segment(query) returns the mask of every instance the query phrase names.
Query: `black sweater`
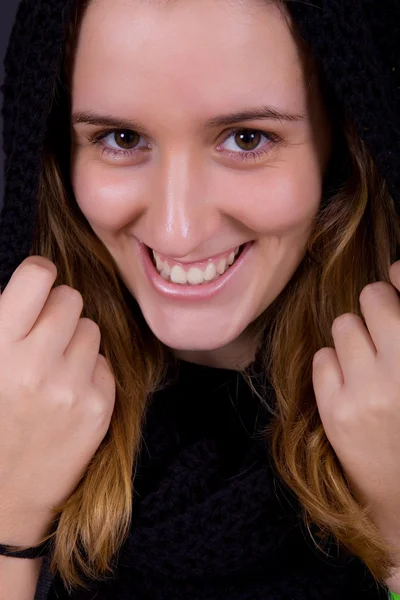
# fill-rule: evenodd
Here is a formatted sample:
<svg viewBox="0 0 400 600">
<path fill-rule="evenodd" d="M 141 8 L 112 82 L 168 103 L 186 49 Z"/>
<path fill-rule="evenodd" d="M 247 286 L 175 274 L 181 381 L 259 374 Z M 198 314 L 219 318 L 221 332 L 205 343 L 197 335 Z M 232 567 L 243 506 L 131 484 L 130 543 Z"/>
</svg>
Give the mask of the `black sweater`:
<svg viewBox="0 0 400 600">
<path fill-rule="evenodd" d="M 367 570 L 358 559 L 336 552 L 332 544 L 330 558 L 318 551 L 302 525 L 299 505 L 273 472 L 269 458 L 268 446 L 261 432 L 271 415 L 237 372 L 217 369 L 181 362 L 180 375 L 176 382 L 153 396 L 148 411 L 135 488 L 131 533 L 120 551 L 114 575 L 109 581 L 92 585 L 91 591 L 76 591 L 69 597 L 57 575 L 48 591 L 50 582 L 45 561 L 38 585 L 36 600 L 53 600 L 71 597 L 75 600 L 268 600 L 376 599 L 388 597 L 383 588 L 379 591 Z"/>
</svg>

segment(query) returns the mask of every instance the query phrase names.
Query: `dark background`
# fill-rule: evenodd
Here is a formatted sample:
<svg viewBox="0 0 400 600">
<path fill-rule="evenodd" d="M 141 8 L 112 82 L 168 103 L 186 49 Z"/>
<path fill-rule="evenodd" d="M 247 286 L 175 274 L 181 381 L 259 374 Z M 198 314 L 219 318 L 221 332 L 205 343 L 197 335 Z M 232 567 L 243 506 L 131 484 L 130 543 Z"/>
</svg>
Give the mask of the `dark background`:
<svg viewBox="0 0 400 600">
<path fill-rule="evenodd" d="M 3 62 L 13 22 L 19 2 L 19 0 L 0 0 L 0 84 L 3 84 L 4 73 Z M 0 208 L 3 204 L 3 183 L 4 179 L 3 174 L 3 159 L 4 159 L 2 147 L 2 141 L 1 139 L 0 160 Z M 0 118 L 0 127 L 2 132 L 3 125 L 1 117 Z M 0 95 L 0 101 L 2 105 L 2 95 Z"/>
</svg>

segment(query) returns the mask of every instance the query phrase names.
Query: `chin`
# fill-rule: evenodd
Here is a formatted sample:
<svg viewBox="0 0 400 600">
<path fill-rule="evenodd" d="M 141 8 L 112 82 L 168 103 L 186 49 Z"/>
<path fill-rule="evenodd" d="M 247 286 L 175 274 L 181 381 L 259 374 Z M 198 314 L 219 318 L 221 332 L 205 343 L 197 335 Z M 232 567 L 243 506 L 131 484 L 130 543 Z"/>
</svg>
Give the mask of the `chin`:
<svg viewBox="0 0 400 600">
<path fill-rule="evenodd" d="M 173 350 L 182 351 L 210 351 L 219 349 L 231 343 L 239 337 L 244 330 L 246 326 L 240 327 L 232 328 L 232 324 L 221 324 L 216 327 L 212 322 L 205 323 L 200 320 L 188 324 L 182 322 L 179 326 L 175 321 L 174 326 L 167 326 L 165 322 L 153 322 L 144 316 L 147 322 L 154 335 L 164 344 Z"/>
<path fill-rule="evenodd" d="M 180 332 L 154 331 L 153 332 L 160 341 L 173 350 L 182 351 L 210 351 L 222 348 L 234 340 L 222 335 L 216 335 L 206 331 L 198 332 L 194 331 L 186 332 Z"/>
</svg>

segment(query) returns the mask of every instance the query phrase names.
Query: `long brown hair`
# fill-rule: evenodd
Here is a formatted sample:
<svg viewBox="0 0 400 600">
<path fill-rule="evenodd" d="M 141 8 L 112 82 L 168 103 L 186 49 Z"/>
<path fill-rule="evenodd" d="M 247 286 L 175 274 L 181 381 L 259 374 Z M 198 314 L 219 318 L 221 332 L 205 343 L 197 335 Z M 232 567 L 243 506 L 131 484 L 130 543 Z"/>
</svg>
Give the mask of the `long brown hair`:
<svg viewBox="0 0 400 600">
<path fill-rule="evenodd" d="M 365 145 L 340 108 L 329 102 L 329 92 L 326 96 L 337 137 L 320 209 L 316 215 L 304 258 L 283 291 L 249 329 L 259 347 L 266 380 L 272 385 L 276 398 L 271 422 L 265 433 L 277 475 L 297 497 L 303 509 L 303 519 L 311 534 L 311 525 L 317 525 L 320 539 L 329 535 L 364 561 L 378 581 L 388 578 L 392 564 L 387 546 L 369 516 L 369 507 L 361 505 L 352 494 L 340 464 L 326 436 L 319 416 L 312 385 L 312 357 L 321 347 L 334 346 L 331 329 L 334 318 L 349 311 L 363 318 L 359 306 L 359 293 L 368 283 L 379 280 L 389 282 L 389 266 L 396 260 L 400 236 L 399 220 L 391 197 Z M 67 501 L 55 509 L 56 528 L 50 535 L 52 546 L 51 572 L 59 574 L 68 589 L 85 585 L 82 575 L 91 579 L 102 579 L 112 573 L 114 557 L 129 532 L 135 471 L 148 399 L 154 391 L 167 384 L 166 367 L 173 359 L 172 355 L 154 336 L 145 322 L 138 306 L 120 279 L 117 266 L 107 249 L 94 233 L 75 201 L 68 174 L 69 114 L 65 78 L 60 76 L 56 82 L 40 178 L 37 227 L 31 253 L 47 257 L 57 265 L 58 275 L 54 286 L 66 284 L 80 291 L 84 301 L 83 315 L 99 324 L 102 335 L 100 352 L 106 357 L 115 377 L 117 389 L 115 408 L 108 433 L 90 462 L 86 472 Z M 69 41 L 76 37 L 79 15 L 70 22 Z M 242 373 L 252 386 L 250 369 Z M 258 386 L 257 390 L 264 403 L 266 395 Z"/>
</svg>

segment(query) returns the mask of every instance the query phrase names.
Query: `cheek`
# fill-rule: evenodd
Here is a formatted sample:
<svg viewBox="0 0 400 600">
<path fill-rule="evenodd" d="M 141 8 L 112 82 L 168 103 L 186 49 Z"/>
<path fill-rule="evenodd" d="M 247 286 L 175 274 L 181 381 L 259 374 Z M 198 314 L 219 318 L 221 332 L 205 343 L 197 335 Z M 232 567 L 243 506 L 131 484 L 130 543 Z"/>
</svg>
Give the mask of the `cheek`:
<svg viewBox="0 0 400 600">
<path fill-rule="evenodd" d="M 111 232 L 122 228 L 134 219 L 140 210 L 140 203 L 138 199 L 142 196 L 139 182 L 129 175 L 129 169 L 106 167 L 98 162 L 78 159 L 74 161 L 71 175 L 73 189 L 78 206 L 93 228 Z"/>
<path fill-rule="evenodd" d="M 231 204 L 230 214 L 237 220 L 246 225 L 250 230 L 260 233 L 283 235 L 292 231 L 298 234 L 309 230 L 311 220 L 317 211 L 321 201 L 322 187 L 323 180 L 321 170 L 311 159 L 306 161 L 303 153 L 301 164 L 295 161 L 283 160 L 261 170 L 257 173 L 250 173 L 237 180 L 234 185 L 229 186 L 231 192 L 229 196 Z M 225 185 L 225 194 L 229 187 Z"/>
</svg>

